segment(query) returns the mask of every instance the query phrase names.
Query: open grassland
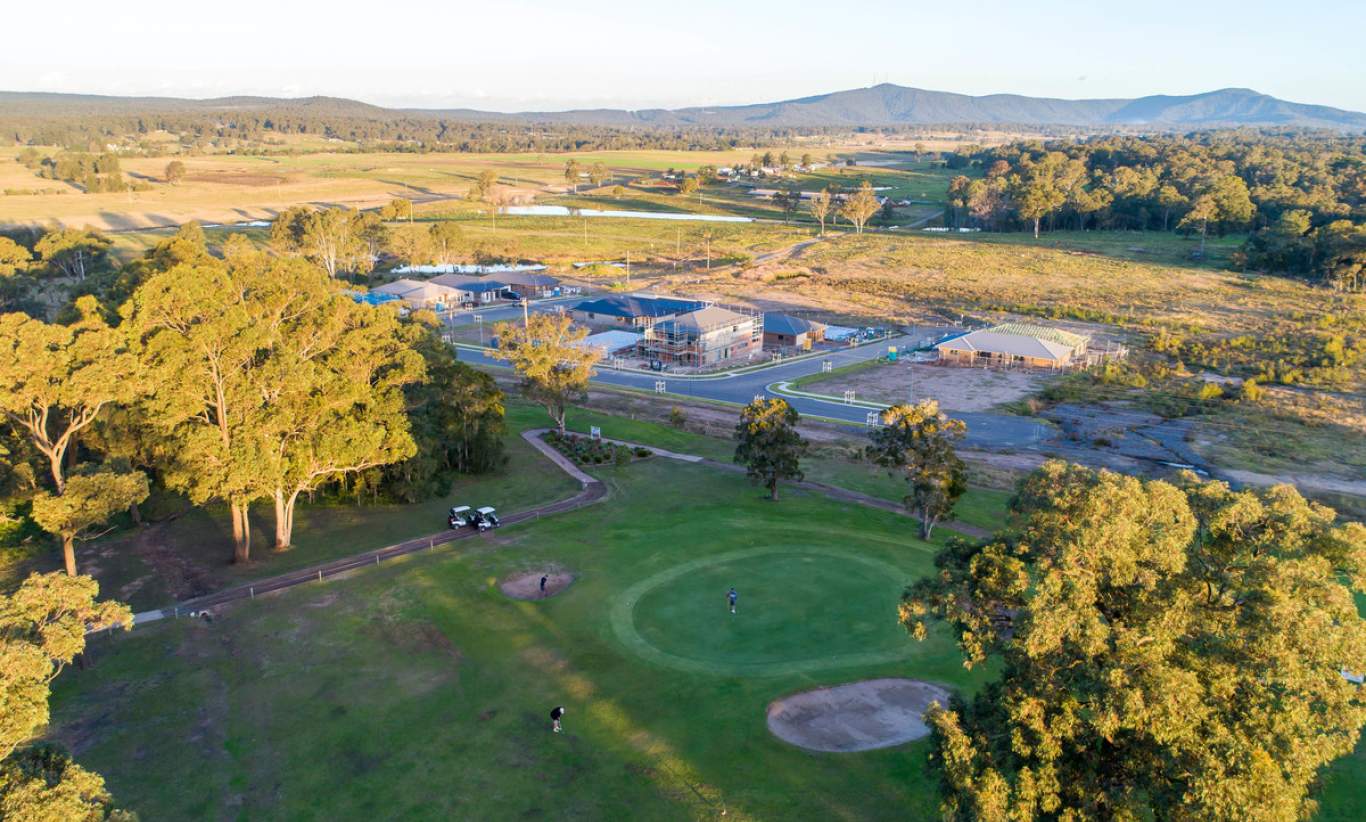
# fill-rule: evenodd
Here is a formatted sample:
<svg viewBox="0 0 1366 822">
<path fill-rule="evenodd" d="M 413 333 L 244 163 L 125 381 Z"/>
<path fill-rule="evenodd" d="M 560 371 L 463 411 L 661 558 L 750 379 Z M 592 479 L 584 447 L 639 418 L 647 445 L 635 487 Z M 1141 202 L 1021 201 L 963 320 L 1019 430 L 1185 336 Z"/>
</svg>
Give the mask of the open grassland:
<svg viewBox="0 0 1366 822">
<path fill-rule="evenodd" d="M 665 151 L 606 151 L 565 154 L 471 154 L 317 153 L 271 156 L 204 155 L 180 157 L 186 168 L 186 178 L 174 186 L 163 181 L 167 158 L 123 158 L 121 165 L 128 180 L 151 184 L 151 191 L 86 194 L 64 183 L 40 178 L 15 160 L 18 150 L 0 154 L 0 188 L 66 190 L 64 194 L 0 195 L 0 225 L 45 225 L 53 223 L 118 230 L 174 225 L 193 220 L 216 223 L 269 218 L 293 204 L 327 204 L 371 208 L 398 196 L 422 202 L 463 198 L 476 178 L 487 169 L 497 172 L 500 184 L 546 194 L 560 193 L 567 189 L 563 172 L 568 159 L 577 159 L 585 168 L 600 161 L 612 171 L 614 182 L 656 175 L 670 167 L 688 170 L 750 161 L 752 149 L 717 152 Z M 842 153 L 844 147 L 821 148 L 822 152 Z"/>
<path fill-rule="evenodd" d="M 56 684 L 53 735 L 106 778 L 118 799 L 147 818 L 198 818 L 223 810 L 235 816 L 331 817 L 712 819 L 724 810 L 728 819 L 895 819 L 929 817 L 937 803 L 925 743 L 854 755 L 812 755 L 775 740 L 765 728 L 765 708 L 772 699 L 807 688 L 876 676 L 914 676 L 971 691 L 985 673 L 966 675 L 945 632 L 914 644 L 896 626 L 896 599 L 903 583 L 930 572 L 933 547 L 914 539 L 905 519 L 875 511 L 849 512 L 834 503 L 796 491 L 774 505 L 738 476 L 661 460 L 601 471 L 611 488 L 610 500 L 574 514 L 498 533 L 451 551 L 399 560 L 354 576 L 234 606 L 209 624 L 177 621 L 94 642 L 93 668 L 66 673 Z M 541 603 L 508 600 L 495 582 L 517 572 L 563 569 L 578 577 L 567 591 Z M 740 615 L 727 615 L 719 582 L 742 590 Z M 852 591 L 812 584 L 812 570 L 848 578 Z M 556 704 L 567 706 L 564 735 L 550 734 L 546 714 Z M 620 599 L 628 587 L 648 583 L 638 605 Z M 693 563 L 667 585 L 647 582 Z"/>
</svg>

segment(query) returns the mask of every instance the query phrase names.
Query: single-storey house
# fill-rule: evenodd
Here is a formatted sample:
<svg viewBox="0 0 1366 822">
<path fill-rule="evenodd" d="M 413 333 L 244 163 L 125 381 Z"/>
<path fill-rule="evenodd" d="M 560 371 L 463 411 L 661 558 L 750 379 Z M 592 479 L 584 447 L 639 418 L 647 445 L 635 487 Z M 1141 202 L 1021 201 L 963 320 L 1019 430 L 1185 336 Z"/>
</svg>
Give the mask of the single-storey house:
<svg viewBox="0 0 1366 822">
<path fill-rule="evenodd" d="M 972 365 L 1058 369 L 1066 367 L 1076 359 L 1083 357 L 1089 344 L 1089 339 L 1085 336 L 1055 328 L 1019 323 L 1008 323 L 968 333 L 942 341 L 935 346 L 940 362 L 957 365 Z"/>
<path fill-rule="evenodd" d="M 652 360 L 689 366 L 704 366 L 732 360 L 748 358 L 762 350 L 763 318 L 759 313 L 746 314 L 713 305 L 685 313 L 655 323 L 646 329 L 640 345 L 640 354 Z"/>
<path fill-rule="evenodd" d="M 706 307 L 708 303 L 703 301 L 666 297 L 657 297 L 642 295 L 610 295 L 576 304 L 569 312 L 574 319 L 582 323 L 593 325 L 613 324 L 641 328 L 650 327 L 657 322 Z"/>
<path fill-rule="evenodd" d="M 511 271 L 497 274 L 497 280 L 524 298 L 537 299 L 552 295 L 560 286 L 558 279 L 550 275 L 525 271 Z"/>
<path fill-rule="evenodd" d="M 765 348 L 780 349 L 809 349 L 811 343 L 824 340 L 825 326 L 820 323 L 786 314 L 766 313 L 763 319 L 763 344 Z"/>
<path fill-rule="evenodd" d="M 372 289 L 371 293 L 392 295 L 402 300 L 412 309 L 430 309 L 439 311 L 455 308 L 461 301 L 461 295 L 457 290 L 435 282 L 414 280 L 404 278 Z"/>
<path fill-rule="evenodd" d="M 456 274 L 444 274 L 433 278 L 430 282 L 449 288 L 459 293 L 459 304 L 486 304 L 495 301 L 503 291 L 507 290 L 507 285 L 500 280 L 472 278 L 467 276 Z"/>
</svg>

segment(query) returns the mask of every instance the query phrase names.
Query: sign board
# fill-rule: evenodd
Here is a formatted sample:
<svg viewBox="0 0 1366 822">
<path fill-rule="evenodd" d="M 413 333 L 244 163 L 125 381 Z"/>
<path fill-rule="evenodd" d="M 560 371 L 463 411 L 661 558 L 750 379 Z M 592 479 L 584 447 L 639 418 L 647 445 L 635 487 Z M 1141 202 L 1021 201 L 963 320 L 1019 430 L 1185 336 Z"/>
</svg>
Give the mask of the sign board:
<svg viewBox="0 0 1366 822">
<path fill-rule="evenodd" d="M 843 399 L 846 404 L 852 404 L 855 399 L 855 391 L 851 390 L 847 390 L 843 392 Z"/>
<path fill-rule="evenodd" d="M 831 372 L 833 367 L 833 362 L 830 360 L 824 360 L 821 364 L 822 372 Z"/>
<path fill-rule="evenodd" d="M 881 425 L 880 418 L 880 412 L 875 411 L 871 411 L 867 413 L 865 422 L 867 427 L 878 427 Z"/>
<path fill-rule="evenodd" d="M 601 430 L 599 426 L 590 426 L 590 438 L 593 440 L 601 440 Z"/>
<path fill-rule="evenodd" d="M 656 393 L 662 394 L 666 392 L 666 381 L 662 380 L 655 380 L 655 389 Z"/>
</svg>

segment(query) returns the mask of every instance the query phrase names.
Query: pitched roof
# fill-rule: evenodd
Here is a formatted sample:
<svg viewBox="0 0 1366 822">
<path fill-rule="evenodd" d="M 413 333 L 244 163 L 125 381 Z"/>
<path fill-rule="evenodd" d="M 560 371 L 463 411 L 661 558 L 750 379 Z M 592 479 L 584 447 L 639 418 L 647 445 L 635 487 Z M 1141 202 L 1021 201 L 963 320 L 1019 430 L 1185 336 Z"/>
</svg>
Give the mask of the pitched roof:
<svg viewBox="0 0 1366 822">
<path fill-rule="evenodd" d="M 498 280 L 509 285 L 516 285 L 542 287 L 549 288 L 559 284 L 559 280 L 553 276 L 522 271 L 511 271 L 507 272 L 499 272 L 497 276 Z"/>
<path fill-rule="evenodd" d="M 374 288 L 371 293 L 393 295 L 409 301 L 424 300 L 442 300 L 455 296 L 455 289 L 434 282 L 413 280 L 405 278 Z"/>
<path fill-rule="evenodd" d="M 935 346 L 938 350 L 976 351 L 1064 362 L 1077 350 L 1052 340 L 1022 334 L 987 329 L 972 332 L 940 343 Z"/>
<path fill-rule="evenodd" d="M 465 275 L 453 274 L 444 274 L 433 278 L 430 282 L 445 287 L 468 293 L 478 293 L 501 290 L 507 286 L 500 280 L 494 280 L 474 278 Z"/>
<path fill-rule="evenodd" d="M 702 332 L 723 326 L 748 321 L 749 317 L 727 309 L 715 306 L 700 309 L 682 314 L 670 320 L 663 321 L 655 326 L 656 331 Z"/>
<path fill-rule="evenodd" d="M 820 327 L 820 324 L 806 319 L 790 315 L 773 313 L 764 313 L 764 332 L 794 336 L 810 332 Z"/>
<path fill-rule="evenodd" d="M 645 317 L 663 317 L 696 310 L 705 306 L 705 302 L 674 298 L 637 296 L 633 295 L 611 295 L 577 304 L 574 310 L 593 314 L 628 318 Z"/>
<path fill-rule="evenodd" d="M 1033 337 L 1062 345 L 1076 352 L 1084 351 L 1089 342 L 1089 338 L 1082 335 L 1056 328 L 1025 323 L 1006 323 L 995 326 L 988 330 L 999 333 Z"/>
</svg>

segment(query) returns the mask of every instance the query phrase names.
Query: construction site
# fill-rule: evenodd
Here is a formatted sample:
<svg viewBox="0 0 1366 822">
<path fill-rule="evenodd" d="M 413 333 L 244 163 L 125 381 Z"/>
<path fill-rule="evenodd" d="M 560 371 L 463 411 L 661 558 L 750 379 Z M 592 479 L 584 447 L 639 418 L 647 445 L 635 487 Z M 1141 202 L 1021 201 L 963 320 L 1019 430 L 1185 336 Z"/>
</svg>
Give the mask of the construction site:
<svg viewBox="0 0 1366 822">
<path fill-rule="evenodd" d="M 646 328 L 639 344 L 639 356 L 654 363 L 677 367 L 700 368 L 723 363 L 751 360 L 763 354 L 763 312 L 748 307 L 709 305 L 699 309 L 656 322 Z"/>
</svg>

